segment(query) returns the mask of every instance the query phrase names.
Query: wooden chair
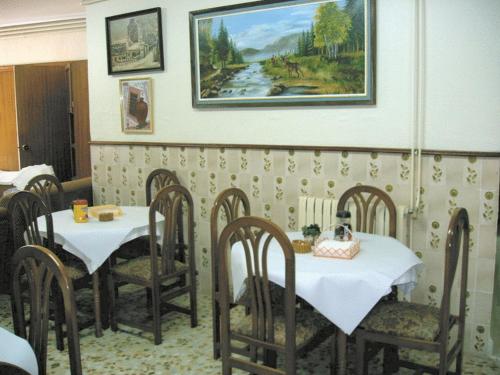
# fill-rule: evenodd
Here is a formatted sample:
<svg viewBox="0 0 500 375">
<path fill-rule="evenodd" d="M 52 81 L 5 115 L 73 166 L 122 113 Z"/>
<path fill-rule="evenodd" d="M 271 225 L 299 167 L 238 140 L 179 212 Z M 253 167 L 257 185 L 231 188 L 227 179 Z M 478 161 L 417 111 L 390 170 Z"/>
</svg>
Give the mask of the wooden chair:
<svg viewBox="0 0 500 375">
<path fill-rule="evenodd" d="M 57 211 L 64 209 L 64 191 L 62 185 L 56 176 L 47 174 L 43 174 L 34 177 L 28 182 L 24 189 L 26 191 L 30 191 L 36 194 L 40 197 L 51 213 Z"/>
<path fill-rule="evenodd" d="M 146 205 L 149 206 L 152 200 L 160 190 L 167 186 L 174 185 L 180 185 L 179 179 L 174 172 L 169 170 L 160 168 L 152 171 L 148 176 L 146 180 Z"/>
<path fill-rule="evenodd" d="M 152 171 L 148 176 L 146 180 L 146 205 L 149 206 L 152 200 L 160 190 L 167 186 L 174 185 L 181 185 L 179 180 L 175 173 L 175 172 L 165 169 L 160 168 Z M 177 260 L 185 263 L 185 253 L 186 249 L 184 243 L 184 235 L 182 210 L 179 210 L 178 215 L 179 215 L 178 219 L 177 238 L 178 238 L 177 245 L 178 249 L 177 256 Z"/>
<path fill-rule="evenodd" d="M 76 308 L 72 282 L 63 264 L 56 255 L 49 250 L 41 246 L 25 246 L 18 249 L 12 258 L 13 274 L 13 284 L 12 305 L 15 334 L 28 340 L 36 355 L 40 374 L 46 375 L 47 344 L 50 295 L 54 289 L 54 284 L 62 297 L 67 334 L 71 374 L 76 375 L 82 374 L 78 328 L 76 318 Z M 26 323 L 24 306 L 26 302 L 23 296 L 27 291 L 29 295 L 29 324 Z M 29 325 L 29 334 L 25 329 Z"/>
<path fill-rule="evenodd" d="M 237 218 L 241 216 L 250 216 L 251 212 L 249 200 L 245 192 L 237 188 L 229 188 L 220 193 L 215 200 L 211 213 L 210 225 L 211 231 L 211 244 L 212 278 L 212 292 L 213 344 L 213 351 L 214 359 L 220 358 L 220 310 L 219 301 L 218 268 L 219 262 L 216 257 L 217 251 L 217 241 L 220 234 L 219 221 L 229 224 Z"/>
<path fill-rule="evenodd" d="M 364 185 L 360 185 L 351 188 L 343 193 L 339 200 L 338 206 L 338 210 L 347 210 L 349 202 L 353 202 L 355 208 L 355 212 L 353 229 L 359 232 L 376 233 L 377 214 L 381 212 L 385 207 L 386 211 L 389 216 L 389 221 L 387 233 L 391 237 L 396 238 L 396 208 L 394 203 L 388 194 L 376 187 Z"/>
<path fill-rule="evenodd" d="M 5 375 L 30 375 L 27 371 L 23 370 L 23 369 L 11 364 L 3 362 L 0 362 L 0 374 Z"/>
<path fill-rule="evenodd" d="M 161 189 L 167 186 L 174 185 L 180 185 L 180 182 L 175 173 L 169 170 L 160 168 L 152 171 L 148 176 L 146 180 L 146 205 L 149 206 L 152 200 Z M 113 257 L 114 258 L 118 257 L 124 259 L 132 259 L 139 256 L 143 256 L 149 253 L 149 236 L 143 236 L 123 244 Z M 183 221 L 181 216 L 178 221 L 180 224 L 178 231 L 178 246 L 182 248 L 178 255 L 180 261 L 184 261 L 184 244 L 182 223 Z"/>
<path fill-rule="evenodd" d="M 396 238 L 396 222 L 397 218 L 396 211 L 396 207 L 390 196 L 383 191 L 373 186 L 360 185 L 351 188 L 344 192 L 340 198 L 337 208 L 339 210 L 346 210 L 350 207 L 353 207 L 355 212 L 355 221 L 353 227 L 354 231 L 377 234 L 377 217 L 381 220 L 380 215 L 388 215 L 388 220 L 382 220 L 389 223 L 386 233 L 391 237 Z M 397 288 L 392 286 L 392 293 L 386 298 L 393 299 L 397 299 Z"/>
<path fill-rule="evenodd" d="M 153 332 L 155 345 L 161 344 L 161 319 L 160 308 L 163 301 L 167 309 L 189 314 L 191 318 L 191 327 L 195 327 L 197 323 L 196 279 L 194 243 L 194 228 L 193 205 L 192 197 L 187 189 L 179 185 L 171 185 L 162 189 L 151 203 L 149 211 L 149 234 L 150 254 L 132 259 L 113 266 L 108 277 L 110 300 L 111 329 L 117 331 L 116 297 L 114 292 L 115 288 L 115 282 L 123 282 L 139 285 L 152 291 L 152 310 L 153 320 L 152 325 L 144 324 L 126 319 L 121 319 L 122 323 L 148 331 Z M 179 226 L 179 211 L 184 209 L 187 214 L 187 229 L 188 242 L 186 246 L 188 250 L 187 261 L 183 262 L 176 260 L 176 254 L 178 250 L 176 243 L 176 231 Z M 189 294 L 190 304 L 190 309 L 185 308 L 165 302 L 184 294 Z M 163 233 L 160 239 L 157 238 L 158 229 L 157 215 L 163 215 L 164 221 L 161 225 Z M 189 279 L 187 285 L 180 285 L 179 280 L 186 275 Z M 158 252 L 157 244 L 160 244 L 160 256 Z M 166 285 L 170 288 L 161 288 Z"/>
<path fill-rule="evenodd" d="M 356 331 L 357 374 L 366 374 L 365 349 L 366 342 L 374 342 L 439 353 L 439 368 L 435 369 L 415 364 L 405 361 L 398 361 L 398 365 L 421 370 L 442 375 L 446 374 L 453 361 L 456 361 L 456 374 L 462 374 L 462 358 L 464 339 L 467 276 L 468 268 L 469 244 L 469 223 L 467 211 L 463 208 L 456 208 L 451 216 L 445 248 L 445 263 L 443 293 L 440 308 L 415 303 L 390 301 L 377 305 L 361 324 L 361 328 Z M 461 248 L 462 252 L 459 294 L 460 295 L 458 316 L 451 314 L 451 293 L 459 259 Z M 450 330 L 457 325 L 457 337 L 449 344 Z"/>
<path fill-rule="evenodd" d="M 25 245 L 35 245 L 44 246 L 50 249 L 55 249 L 52 217 L 50 212 L 47 207 L 39 196 L 33 193 L 26 191 L 22 191 L 13 195 L 8 204 L 8 210 L 11 222 L 11 228 L 14 248 L 17 249 Z M 65 265 L 65 270 L 74 285 L 75 290 L 92 287 L 94 296 L 95 332 L 96 337 L 102 336 L 102 330 L 100 322 L 100 294 L 99 283 L 93 281 L 91 276 L 87 272 L 84 265 L 78 265 L 72 262 L 70 262 Z M 55 313 L 55 321 L 57 349 L 64 350 L 62 326 L 62 322 L 57 320 L 59 314 Z M 40 233 L 37 220 L 42 217 L 45 219 L 47 234 L 46 238 L 43 238 Z M 81 329 L 87 326 L 81 325 Z"/>
<path fill-rule="evenodd" d="M 267 220 L 250 216 L 246 216 L 234 220 L 223 229 L 216 248 L 219 264 L 219 300 L 221 312 L 221 342 L 222 374 L 229 375 L 234 367 L 254 374 L 275 375 L 282 374 L 292 375 L 296 374 L 296 357 L 315 345 L 318 338 L 325 334 L 333 327 L 326 319 L 310 310 L 296 309 L 295 280 L 295 256 L 290 240 L 278 226 Z M 244 305 L 234 308 L 230 308 L 233 302 L 230 284 L 230 259 L 234 256 L 231 244 L 241 240 L 247 270 L 246 287 L 247 298 Z M 268 264 L 269 246 L 272 241 L 277 241 L 284 258 L 285 276 L 285 290 L 283 302 L 278 309 L 272 300 L 270 282 L 268 278 Z M 235 341 L 245 344 L 248 349 L 244 354 L 247 358 L 232 354 L 242 354 L 238 347 L 232 345 Z M 284 355 L 284 369 L 276 369 L 277 353 Z M 244 314 L 244 308 L 249 308 L 250 315 Z M 258 363 L 259 358 L 263 359 L 262 363 Z"/>
</svg>

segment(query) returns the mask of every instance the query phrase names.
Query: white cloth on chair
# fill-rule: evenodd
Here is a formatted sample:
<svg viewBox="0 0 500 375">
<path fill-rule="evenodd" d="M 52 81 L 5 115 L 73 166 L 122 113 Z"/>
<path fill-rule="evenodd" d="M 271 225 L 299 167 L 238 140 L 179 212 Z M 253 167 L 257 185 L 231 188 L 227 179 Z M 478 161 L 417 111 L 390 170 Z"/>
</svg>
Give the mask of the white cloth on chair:
<svg viewBox="0 0 500 375">
<path fill-rule="evenodd" d="M 45 164 L 35 165 L 26 167 L 21 169 L 16 177 L 12 182 L 15 187 L 20 190 L 24 190 L 25 187 L 30 180 L 34 177 L 39 175 L 44 174 L 54 175 L 53 167 Z"/>
<path fill-rule="evenodd" d="M 21 338 L 1 327 L 0 328 L 0 362 L 11 364 L 20 368 L 32 375 L 38 375 L 38 365 L 36 356 L 30 344 L 25 339 Z"/>
</svg>

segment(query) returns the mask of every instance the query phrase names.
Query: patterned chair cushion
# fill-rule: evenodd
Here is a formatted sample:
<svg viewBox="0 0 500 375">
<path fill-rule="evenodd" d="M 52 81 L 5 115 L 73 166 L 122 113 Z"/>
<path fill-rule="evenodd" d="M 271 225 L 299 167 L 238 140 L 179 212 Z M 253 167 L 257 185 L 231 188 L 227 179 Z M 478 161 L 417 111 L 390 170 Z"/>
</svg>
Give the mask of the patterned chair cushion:
<svg viewBox="0 0 500 375">
<path fill-rule="evenodd" d="M 149 256 L 145 256 L 136 258 L 120 263 L 113 267 L 113 271 L 116 273 L 123 274 L 129 276 L 133 276 L 149 280 L 151 279 L 151 261 Z M 187 269 L 187 266 L 183 263 L 175 260 L 175 269 L 178 271 Z M 158 268 L 161 269 L 161 257 L 157 257 Z M 174 282 L 177 280 L 173 279 L 170 281 Z"/>
<path fill-rule="evenodd" d="M 296 312 L 296 347 L 299 349 L 310 341 L 319 332 L 331 324 L 328 320 L 321 315 L 310 310 L 298 309 Z M 231 315 L 236 319 L 232 319 L 231 324 L 232 329 L 236 332 L 244 335 L 251 336 L 252 332 L 252 319 L 251 315 L 245 315 L 243 306 L 239 306 L 233 310 L 240 310 L 233 312 L 231 309 Z M 274 316 L 275 343 L 281 345 L 285 345 L 285 315 L 282 313 Z"/>
<path fill-rule="evenodd" d="M 273 311 L 276 308 L 282 308 L 284 303 L 285 293 L 285 289 L 282 287 L 272 282 L 269 283 L 270 289 L 270 293 L 271 303 L 273 307 Z M 246 289 L 238 300 L 236 304 L 241 304 L 246 306 L 250 306 L 251 304 L 249 299 L 250 295 Z"/>
<path fill-rule="evenodd" d="M 70 265 L 65 264 L 65 270 L 67 274 L 72 280 L 76 280 L 82 278 L 87 275 L 87 272 L 86 271 L 81 269 L 81 268 Z"/>
<path fill-rule="evenodd" d="M 440 311 L 438 308 L 420 304 L 405 302 L 382 302 L 375 306 L 374 308 L 363 321 L 360 325 L 360 327 L 369 331 L 389 334 L 409 338 L 413 338 L 434 341 L 439 333 L 439 315 Z"/>
</svg>

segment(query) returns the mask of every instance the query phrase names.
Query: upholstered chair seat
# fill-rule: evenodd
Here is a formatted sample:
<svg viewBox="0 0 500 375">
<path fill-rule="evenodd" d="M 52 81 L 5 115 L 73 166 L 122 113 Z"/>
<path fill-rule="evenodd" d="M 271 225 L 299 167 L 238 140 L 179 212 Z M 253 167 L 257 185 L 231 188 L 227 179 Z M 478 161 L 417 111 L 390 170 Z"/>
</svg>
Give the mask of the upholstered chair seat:
<svg viewBox="0 0 500 375">
<path fill-rule="evenodd" d="M 73 280 L 77 280 L 82 278 L 86 276 L 87 274 L 87 272 L 78 267 L 71 265 L 66 265 L 65 268 L 65 270 L 68 276 Z"/>
<path fill-rule="evenodd" d="M 388 301 L 376 305 L 374 308 L 362 322 L 360 327 L 368 331 L 393 335 L 403 337 L 433 341 L 439 336 L 439 317 L 440 311 L 438 308 L 421 304 L 406 302 L 394 302 Z"/>
<path fill-rule="evenodd" d="M 331 325 L 328 320 L 319 314 L 311 310 L 297 309 L 296 312 L 296 346 L 298 350 L 307 344 L 320 332 L 330 325 Z M 236 307 L 234 312 L 235 318 L 231 325 L 235 332 L 248 336 L 252 336 L 252 315 L 246 315 L 242 306 Z M 272 309 L 275 310 L 280 310 L 282 311 L 274 316 L 274 341 L 276 344 L 284 346 L 286 341 L 285 336 L 285 317 L 283 309 Z"/>
<path fill-rule="evenodd" d="M 113 273 L 136 277 L 143 279 L 150 280 L 151 278 L 151 256 L 144 256 L 142 257 L 135 258 L 126 262 L 120 263 L 113 267 Z M 175 267 L 176 271 L 187 270 L 188 266 L 184 263 L 175 260 Z M 157 260 L 158 269 L 161 269 L 161 262 L 162 258 L 158 255 Z M 168 282 L 173 283 L 177 281 L 176 279 L 170 279 Z"/>
</svg>

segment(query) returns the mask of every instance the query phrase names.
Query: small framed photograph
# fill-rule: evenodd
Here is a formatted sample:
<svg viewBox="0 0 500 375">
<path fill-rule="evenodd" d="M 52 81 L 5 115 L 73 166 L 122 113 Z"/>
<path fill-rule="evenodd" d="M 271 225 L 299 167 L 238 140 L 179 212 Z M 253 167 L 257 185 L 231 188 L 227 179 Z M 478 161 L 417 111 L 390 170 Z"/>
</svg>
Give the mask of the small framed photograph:
<svg viewBox="0 0 500 375">
<path fill-rule="evenodd" d="M 119 83 L 121 102 L 121 113 L 122 131 L 125 133 L 153 133 L 153 107 L 152 78 L 135 78 L 133 79 L 121 79 Z"/>
<path fill-rule="evenodd" d="M 161 8 L 154 8 L 135 12 L 108 17 L 106 19 L 106 29 L 108 72 L 109 75 L 121 73 L 125 73 L 155 70 L 164 70 L 161 12 Z"/>
</svg>

